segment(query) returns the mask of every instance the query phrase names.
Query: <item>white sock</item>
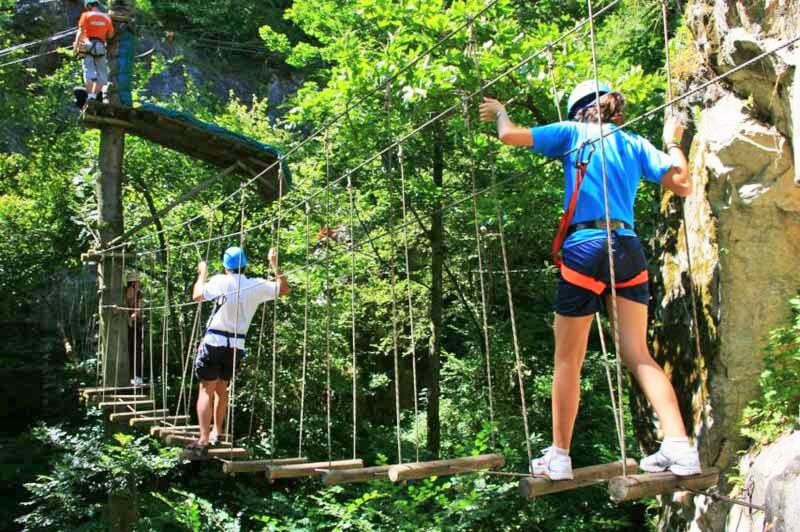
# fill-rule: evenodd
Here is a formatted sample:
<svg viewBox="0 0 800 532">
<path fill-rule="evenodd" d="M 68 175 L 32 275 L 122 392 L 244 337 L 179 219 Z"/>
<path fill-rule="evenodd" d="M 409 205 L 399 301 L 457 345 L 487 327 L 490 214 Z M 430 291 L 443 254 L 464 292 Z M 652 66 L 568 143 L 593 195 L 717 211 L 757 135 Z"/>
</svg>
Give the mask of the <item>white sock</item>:
<svg viewBox="0 0 800 532">
<path fill-rule="evenodd" d="M 554 445 L 550 447 L 554 454 L 561 456 L 569 456 L 569 450 L 560 448 Z"/>
<path fill-rule="evenodd" d="M 689 442 L 688 437 L 673 437 L 669 438 L 665 438 L 662 443 L 662 446 L 666 448 L 677 449 L 684 449 L 690 446 Z"/>
<path fill-rule="evenodd" d="M 89 93 L 87 99 L 90 100 L 95 100 L 96 98 L 96 94 L 94 93 Z"/>
</svg>

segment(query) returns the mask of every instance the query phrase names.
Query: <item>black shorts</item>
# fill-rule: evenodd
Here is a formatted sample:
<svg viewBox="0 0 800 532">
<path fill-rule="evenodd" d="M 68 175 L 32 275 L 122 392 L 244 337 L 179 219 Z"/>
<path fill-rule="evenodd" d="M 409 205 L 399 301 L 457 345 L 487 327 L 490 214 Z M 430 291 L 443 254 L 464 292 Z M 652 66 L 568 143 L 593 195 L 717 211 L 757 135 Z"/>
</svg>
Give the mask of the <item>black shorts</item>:
<svg viewBox="0 0 800 532">
<path fill-rule="evenodd" d="M 236 367 L 238 368 L 241 362 L 244 352 L 238 349 L 234 355 L 234 349 L 226 346 L 211 346 L 201 342 L 195 362 L 195 373 L 198 379 L 202 381 L 211 381 L 218 380 L 229 381 L 232 379 L 234 370 L 234 358 L 236 358 Z"/>
<path fill-rule="evenodd" d="M 605 283 L 610 283 L 610 273 L 606 239 L 598 239 L 577 244 L 562 250 L 562 259 L 567 267 Z M 569 283 L 559 274 L 555 308 L 555 312 L 564 316 L 577 317 L 591 315 L 605 308 L 605 297 L 611 294 L 611 285 L 607 286 L 604 292 L 599 295 L 585 288 Z M 614 252 L 615 276 L 617 283 L 627 281 L 647 269 L 647 261 L 638 237 L 613 235 L 612 244 Z M 649 282 L 644 282 L 634 286 L 616 289 L 617 296 L 647 305 L 649 301 Z"/>
</svg>

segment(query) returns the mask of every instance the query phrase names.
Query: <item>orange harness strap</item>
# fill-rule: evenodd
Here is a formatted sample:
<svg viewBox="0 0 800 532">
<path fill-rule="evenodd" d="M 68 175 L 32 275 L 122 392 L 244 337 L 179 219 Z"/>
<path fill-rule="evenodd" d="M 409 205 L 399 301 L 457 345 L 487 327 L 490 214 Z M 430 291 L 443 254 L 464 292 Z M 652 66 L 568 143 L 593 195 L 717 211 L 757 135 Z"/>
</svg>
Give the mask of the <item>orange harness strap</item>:
<svg viewBox="0 0 800 532">
<path fill-rule="evenodd" d="M 598 295 L 602 294 L 609 284 L 601 281 L 573 269 L 562 263 L 560 266 L 560 271 L 564 280 L 572 284 L 588 290 Z M 639 285 L 648 282 L 649 278 L 648 271 L 644 270 L 632 278 L 615 284 L 615 288 L 625 288 Z"/>
</svg>

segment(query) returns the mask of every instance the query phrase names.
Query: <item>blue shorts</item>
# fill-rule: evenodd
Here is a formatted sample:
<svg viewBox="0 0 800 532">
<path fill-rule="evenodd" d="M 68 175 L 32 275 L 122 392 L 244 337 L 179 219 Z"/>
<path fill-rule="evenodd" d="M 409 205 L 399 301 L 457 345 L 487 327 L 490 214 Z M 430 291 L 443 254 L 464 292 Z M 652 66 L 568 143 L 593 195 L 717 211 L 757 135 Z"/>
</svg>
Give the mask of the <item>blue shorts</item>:
<svg viewBox="0 0 800 532">
<path fill-rule="evenodd" d="M 605 308 L 605 297 L 611 294 L 610 273 L 606 239 L 596 239 L 578 243 L 562 249 L 562 258 L 565 265 L 576 271 L 608 284 L 604 292 L 599 295 L 585 288 L 569 283 L 559 274 L 555 308 L 556 313 L 564 316 L 577 317 L 591 315 Z M 639 239 L 635 236 L 622 236 L 613 234 L 612 243 L 614 252 L 615 274 L 617 283 L 631 279 L 647 269 L 647 262 Z M 617 296 L 646 305 L 649 301 L 649 282 L 644 282 L 637 285 L 616 290 Z"/>
</svg>

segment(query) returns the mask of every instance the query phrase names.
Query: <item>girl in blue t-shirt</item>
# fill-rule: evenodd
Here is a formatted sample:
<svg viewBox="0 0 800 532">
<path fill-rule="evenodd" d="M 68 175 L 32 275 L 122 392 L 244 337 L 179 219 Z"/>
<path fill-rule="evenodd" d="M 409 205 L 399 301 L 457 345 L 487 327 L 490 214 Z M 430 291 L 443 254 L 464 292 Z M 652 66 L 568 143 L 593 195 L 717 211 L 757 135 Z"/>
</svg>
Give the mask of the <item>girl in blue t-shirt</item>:
<svg viewBox="0 0 800 532">
<path fill-rule="evenodd" d="M 594 313 L 611 304 L 611 296 L 603 174 L 607 175 L 609 219 L 613 245 L 621 356 L 657 413 L 665 438 L 658 452 L 643 459 L 639 468 L 649 472 L 670 471 L 677 475 L 692 475 L 701 472 L 697 450 L 690 445 L 672 385 L 664 372 L 651 356 L 646 342 L 648 302 L 647 262 L 634 228 L 633 216 L 635 195 L 641 178 L 663 185 L 684 198 L 693 191 L 687 161 L 680 147 L 683 126 L 672 117 L 665 122 L 663 134 L 668 153 L 661 152 L 645 139 L 618 127 L 624 122 L 625 101 L 622 95 L 592 81 L 586 81 L 576 87 L 568 100 L 568 121 L 532 128 L 516 126 L 509 118 L 505 108 L 497 99 L 485 98 L 480 107 L 481 119 L 496 122 L 500 140 L 505 144 L 528 147 L 537 153 L 562 160 L 565 174 L 564 210 L 573 214 L 564 224 L 562 237 L 554 246 L 554 259 L 560 270 L 555 309 L 555 359 L 552 395 L 553 441 L 542 457 L 532 461 L 531 473 L 557 480 L 573 478 L 569 450 L 579 403 L 580 375 Z M 576 164 L 586 162 L 584 175 L 574 199 L 578 174 Z M 605 170 L 599 139 L 602 126 L 604 135 Z"/>
</svg>

